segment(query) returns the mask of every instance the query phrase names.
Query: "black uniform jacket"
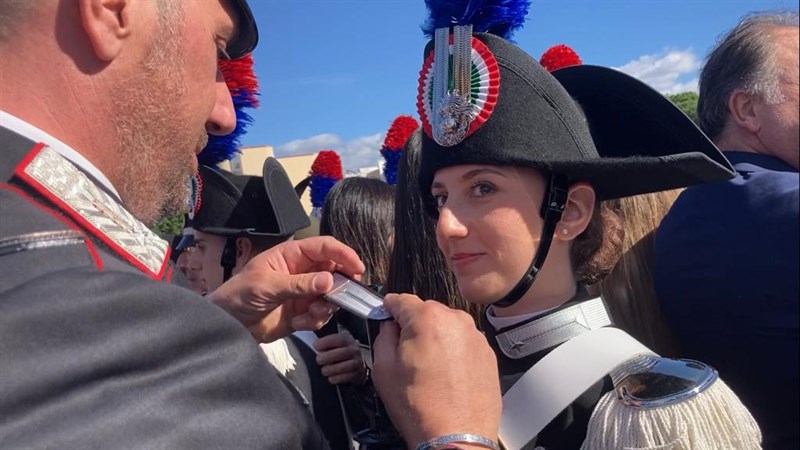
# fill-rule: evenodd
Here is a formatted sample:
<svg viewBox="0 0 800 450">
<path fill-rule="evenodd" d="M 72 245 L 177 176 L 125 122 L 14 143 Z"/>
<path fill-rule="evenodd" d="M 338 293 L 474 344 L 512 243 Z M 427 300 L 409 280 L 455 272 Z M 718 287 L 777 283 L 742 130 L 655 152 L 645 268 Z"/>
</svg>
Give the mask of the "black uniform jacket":
<svg viewBox="0 0 800 450">
<path fill-rule="evenodd" d="M 85 182 L 98 189 L 85 174 L 73 179 L 75 167 L 47 148 L 0 127 L 0 399 L 0 448 L 166 448 L 270 449 L 325 448 L 325 443 L 304 405 L 279 378 L 247 331 L 226 313 L 187 290 L 164 282 L 170 277 L 167 249 L 144 233 L 130 232 L 140 226 L 117 204 L 97 200 Z M 42 186 L 61 186 L 53 191 Z"/>
<path fill-rule="evenodd" d="M 537 437 L 526 445 L 523 449 L 564 450 L 579 450 L 586 436 L 589 420 L 596 405 L 602 396 L 614 388 L 610 378 L 606 376 L 587 390 L 557 416 L 541 431 Z M 505 355 L 501 350 L 495 336 L 501 332 L 505 332 L 576 304 L 589 299 L 584 290 L 580 289 L 577 297 L 556 309 L 519 324 L 499 330 L 495 330 L 488 321 L 484 321 L 484 330 L 488 340 L 497 357 L 502 391 L 504 395 L 529 369 L 558 346 L 552 347 L 519 359 L 513 359 Z M 535 408 L 535 404 L 530 407 Z"/>
</svg>

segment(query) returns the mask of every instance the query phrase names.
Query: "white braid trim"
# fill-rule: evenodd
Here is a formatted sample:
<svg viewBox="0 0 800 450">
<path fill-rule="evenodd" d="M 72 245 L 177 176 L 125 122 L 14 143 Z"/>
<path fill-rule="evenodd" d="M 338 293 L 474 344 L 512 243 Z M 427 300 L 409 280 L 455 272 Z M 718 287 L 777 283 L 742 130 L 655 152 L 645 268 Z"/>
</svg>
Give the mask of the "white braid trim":
<svg viewBox="0 0 800 450">
<path fill-rule="evenodd" d="M 292 356 L 284 339 L 280 339 L 278 340 L 264 344 L 259 344 L 262 350 L 271 364 L 284 376 L 285 376 L 296 368 L 296 362 Z"/>
</svg>

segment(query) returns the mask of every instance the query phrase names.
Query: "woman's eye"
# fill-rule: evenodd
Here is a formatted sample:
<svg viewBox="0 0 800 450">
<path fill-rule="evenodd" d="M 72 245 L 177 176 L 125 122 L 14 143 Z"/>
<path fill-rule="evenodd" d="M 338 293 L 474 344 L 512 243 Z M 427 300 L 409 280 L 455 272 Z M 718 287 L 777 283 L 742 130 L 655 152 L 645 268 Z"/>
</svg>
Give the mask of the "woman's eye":
<svg viewBox="0 0 800 450">
<path fill-rule="evenodd" d="M 438 209 L 440 209 L 445 205 L 447 198 L 447 196 L 442 194 L 434 194 L 433 197 Z"/>
<path fill-rule="evenodd" d="M 471 187 L 472 191 L 471 194 L 475 197 L 482 197 L 486 195 L 490 194 L 496 191 L 496 188 L 492 185 L 488 183 L 478 183 Z"/>
</svg>

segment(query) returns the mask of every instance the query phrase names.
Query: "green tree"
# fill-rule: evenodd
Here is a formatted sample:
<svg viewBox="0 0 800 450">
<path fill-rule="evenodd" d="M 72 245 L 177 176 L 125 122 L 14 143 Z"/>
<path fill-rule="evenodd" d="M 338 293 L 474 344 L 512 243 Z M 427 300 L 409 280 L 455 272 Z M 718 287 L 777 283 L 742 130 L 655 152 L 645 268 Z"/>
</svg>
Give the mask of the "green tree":
<svg viewBox="0 0 800 450">
<path fill-rule="evenodd" d="M 177 215 L 173 216 L 168 216 L 163 218 L 158 221 L 152 229 L 156 233 L 160 235 L 167 234 L 177 235 L 181 233 L 183 226 L 184 218 L 183 220 L 183 215 Z"/>
<path fill-rule="evenodd" d="M 667 98 L 677 106 L 698 125 L 697 107 L 698 101 L 698 94 L 694 92 L 681 92 L 683 93 L 672 94 L 668 94 Z"/>
</svg>

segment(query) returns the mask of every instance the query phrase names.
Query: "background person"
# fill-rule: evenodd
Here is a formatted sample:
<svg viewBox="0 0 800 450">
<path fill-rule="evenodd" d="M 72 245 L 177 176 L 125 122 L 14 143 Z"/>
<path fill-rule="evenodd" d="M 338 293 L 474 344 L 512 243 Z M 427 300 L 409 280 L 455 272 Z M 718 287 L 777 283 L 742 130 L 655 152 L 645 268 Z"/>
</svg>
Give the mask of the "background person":
<svg viewBox="0 0 800 450">
<path fill-rule="evenodd" d="M 709 55 L 701 72 L 698 105 L 699 125 L 725 153 L 736 171 L 736 177 L 726 182 L 694 187 L 683 192 L 659 227 L 655 245 L 655 288 L 665 316 L 689 357 L 701 359 L 715 366 L 750 408 L 763 430 L 765 449 L 799 448 L 800 436 L 797 426 L 800 408 L 799 374 L 800 284 L 797 274 L 800 269 L 800 195 L 798 176 L 800 166 L 798 73 L 798 15 L 796 11 L 764 12 L 749 15 L 723 37 Z M 764 369 L 770 367 L 781 368 L 766 375 Z"/>
<path fill-rule="evenodd" d="M 281 165 L 273 158 L 267 158 L 264 163 L 261 177 L 235 174 L 219 169 L 200 165 L 197 185 L 201 187 L 190 224 L 195 249 L 188 263 L 188 276 L 191 286 L 196 286 L 197 292 L 204 295 L 217 289 L 226 281 L 237 274 L 258 254 L 290 238 L 298 230 L 308 226 L 309 221 L 289 179 Z M 321 428 L 332 449 L 348 448 L 350 443 L 336 391 L 326 382 L 325 375 L 317 364 L 315 352 L 297 336 L 291 335 L 284 338 L 271 340 L 259 335 L 262 349 L 271 363 L 297 392 Z M 328 356 L 332 364 L 348 366 L 354 364 L 363 365 L 359 354 L 345 355 L 335 353 Z"/>
</svg>

